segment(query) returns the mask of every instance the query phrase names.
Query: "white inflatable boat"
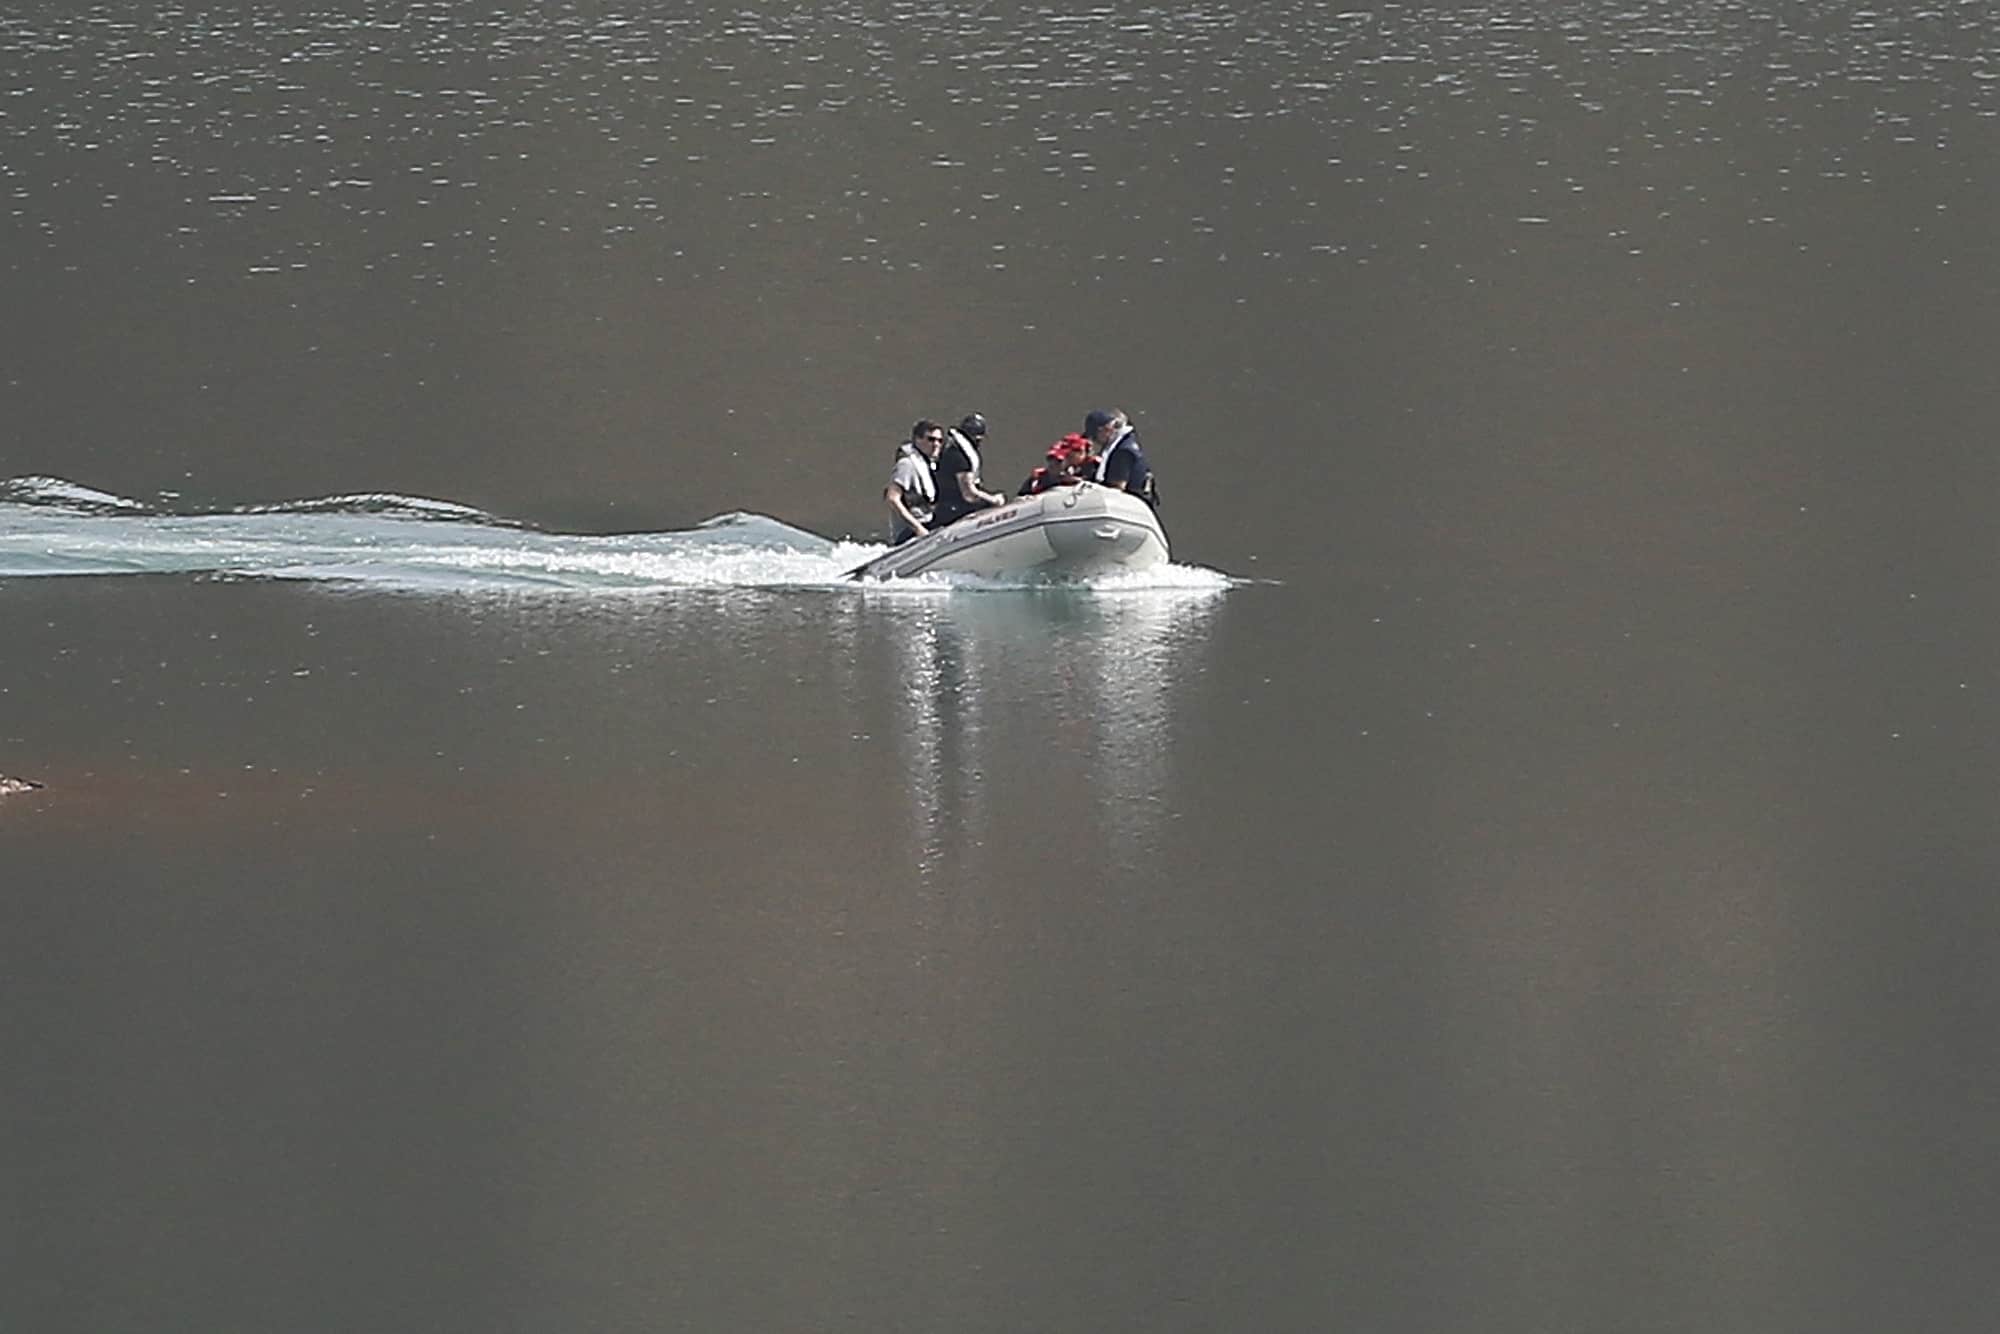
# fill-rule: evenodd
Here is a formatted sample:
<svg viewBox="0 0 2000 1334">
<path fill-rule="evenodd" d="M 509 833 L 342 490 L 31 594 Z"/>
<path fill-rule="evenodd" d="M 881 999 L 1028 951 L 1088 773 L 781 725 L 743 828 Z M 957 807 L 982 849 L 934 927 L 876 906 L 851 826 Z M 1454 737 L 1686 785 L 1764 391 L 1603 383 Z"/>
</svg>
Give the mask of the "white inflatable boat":
<svg viewBox="0 0 2000 1334">
<path fill-rule="evenodd" d="M 965 573 L 991 579 L 1019 577 L 1073 579 L 1114 571 L 1144 569 L 1168 562 L 1168 541 L 1151 506 L 1124 491 L 1084 482 L 1014 499 L 1005 505 L 967 515 L 957 522 L 897 546 L 850 573 L 849 578 L 880 580 L 938 572 Z"/>
</svg>

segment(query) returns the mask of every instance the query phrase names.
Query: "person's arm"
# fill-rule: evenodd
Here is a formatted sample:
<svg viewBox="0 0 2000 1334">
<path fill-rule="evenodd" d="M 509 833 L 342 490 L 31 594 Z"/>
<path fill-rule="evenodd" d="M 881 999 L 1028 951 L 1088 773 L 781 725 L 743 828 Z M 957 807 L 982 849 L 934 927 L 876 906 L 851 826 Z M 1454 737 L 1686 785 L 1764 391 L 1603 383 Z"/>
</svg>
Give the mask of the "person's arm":
<svg viewBox="0 0 2000 1334">
<path fill-rule="evenodd" d="M 908 508 L 905 498 L 905 490 L 899 482 L 892 481 L 885 489 L 884 496 L 893 514 L 919 536 L 925 535 L 928 531 L 927 526 Z"/>
<path fill-rule="evenodd" d="M 982 489 L 974 479 L 970 470 L 957 473 L 956 480 L 961 496 L 969 503 L 987 506 L 998 506 L 1006 503 L 1006 497 Z"/>
</svg>

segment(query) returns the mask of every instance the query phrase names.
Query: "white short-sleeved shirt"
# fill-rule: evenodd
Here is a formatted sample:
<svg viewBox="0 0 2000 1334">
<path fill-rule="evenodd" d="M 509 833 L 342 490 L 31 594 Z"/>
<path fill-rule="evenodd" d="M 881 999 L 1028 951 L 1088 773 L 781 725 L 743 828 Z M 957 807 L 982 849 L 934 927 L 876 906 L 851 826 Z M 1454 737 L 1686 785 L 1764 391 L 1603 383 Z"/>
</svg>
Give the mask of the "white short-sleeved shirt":
<svg viewBox="0 0 2000 1334">
<path fill-rule="evenodd" d="M 891 483 L 900 486 L 905 496 L 905 503 L 913 509 L 928 508 L 935 497 L 935 482 L 934 475 L 928 462 L 912 450 L 905 449 L 898 456 L 892 472 Z"/>
<path fill-rule="evenodd" d="M 931 466 L 911 445 L 905 445 L 899 450 L 889 482 L 902 488 L 905 505 L 919 518 L 927 521 L 935 498 L 935 481 Z"/>
</svg>

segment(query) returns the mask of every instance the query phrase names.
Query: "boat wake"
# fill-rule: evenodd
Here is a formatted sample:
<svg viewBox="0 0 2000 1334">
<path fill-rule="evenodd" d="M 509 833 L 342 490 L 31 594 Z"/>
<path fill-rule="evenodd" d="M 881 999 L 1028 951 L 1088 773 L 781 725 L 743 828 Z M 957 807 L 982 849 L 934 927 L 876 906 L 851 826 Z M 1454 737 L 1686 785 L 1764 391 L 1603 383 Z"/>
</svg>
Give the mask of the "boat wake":
<svg viewBox="0 0 2000 1334">
<path fill-rule="evenodd" d="M 889 591 L 889 585 L 858 585 L 845 574 L 886 550 L 881 544 L 833 540 L 755 513 L 727 512 L 681 532 L 580 536 L 537 530 L 453 502 L 373 492 L 190 513 L 109 494 L 53 477 L 26 477 L 0 482 L 0 579 L 52 576 L 167 575 L 302 580 L 440 593 L 505 589 L 578 593 L 640 593 L 679 589 L 827 589 Z M 1143 572 L 1094 578 L 1083 586 L 1095 592 L 1160 589 L 1219 591 L 1236 582 L 1219 571 L 1166 564 Z M 1028 586 L 961 575 L 935 575 L 897 582 L 896 593 Z"/>
</svg>

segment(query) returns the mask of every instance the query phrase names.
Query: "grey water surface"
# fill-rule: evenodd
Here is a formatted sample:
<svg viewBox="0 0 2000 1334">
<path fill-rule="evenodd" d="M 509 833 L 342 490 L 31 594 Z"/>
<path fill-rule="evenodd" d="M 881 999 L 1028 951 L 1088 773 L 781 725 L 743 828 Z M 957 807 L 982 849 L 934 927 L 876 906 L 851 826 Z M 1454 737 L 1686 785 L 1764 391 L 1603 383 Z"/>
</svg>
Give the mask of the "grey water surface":
<svg viewBox="0 0 2000 1334">
<path fill-rule="evenodd" d="M 0 773 L 44 783 L 0 802 L 0 1330 L 73 1331 L 1783 1331 L 1980 1330 L 1999 1322 L 2000 551 L 1990 515 L 2000 483 L 2000 12 L 1988 4 L 1658 3 L 1132 6 L 854 0 L 822 6 L 314 0 L 221 7 L 27 1 L 0 10 Z M 855 588 L 837 577 L 879 540 L 890 449 L 916 415 L 989 417 L 988 479 L 1009 486 L 1092 406 L 1128 409 L 1159 468 L 1175 565 L 1156 579 L 1080 588 Z"/>
</svg>

